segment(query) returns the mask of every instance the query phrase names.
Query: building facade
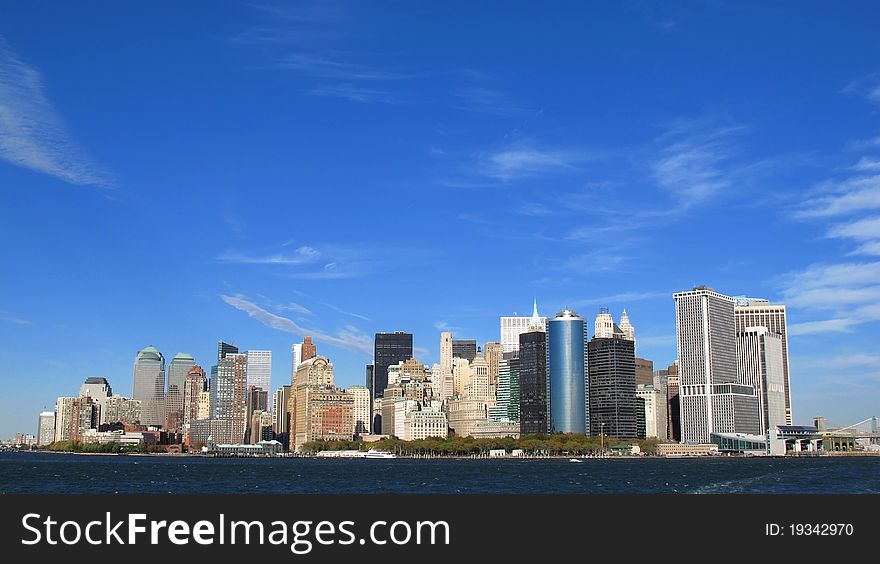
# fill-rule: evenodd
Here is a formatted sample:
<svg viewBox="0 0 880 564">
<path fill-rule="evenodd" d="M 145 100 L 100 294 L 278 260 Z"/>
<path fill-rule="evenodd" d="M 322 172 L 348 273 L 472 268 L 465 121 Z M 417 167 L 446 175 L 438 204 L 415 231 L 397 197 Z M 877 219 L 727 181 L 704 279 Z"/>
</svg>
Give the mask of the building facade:
<svg viewBox="0 0 880 564">
<path fill-rule="evenodd" d="M 37 435 L 37 446 L 46 446 L 52 443 L 55 437 L 55 422 L 56 414 L 52 411 L 44 411 L 39 414 L 39 419 Z"/>
<path fill-rule="evenodd" d="M 603 434 L 622 439 L 637 439 L 635 363 L 634 342 L 620 337 L 594 338 L 588 344 L 588 357 L 589 379 L 588 398 L 589 428 L 594 435 Z"/>
<path fill-rule="evenodd" d="M 761 326 L 767 328 L 769 332 L 780 336 L 782 348 L 783 377 L 786 412 L 786 425 L 793 425 L 790 377 L 787 332 L 786 307 L 784 304 L 772 304 L 767 300 L 755 298 L 745 298 L 739 297 L 736 302 L 735 309 L 736 330 L 738 334 L 748 327 Z"/>
<path fill-rule="evenodd" d="M 519 381 L 519 417 L 522 435 L 546 433 L 549 431 L 548 406 L 547 340 L 545 331 L 537 329 L 519 335 L 518 353 Z"/>
<path fill-rule="evenodd" d="M 737 333 L 737 365 L 739 381 L 755 388 L 758 398 L 760 422 L 758 434 L 767 435 L 775 426 L 788 426 L 788 414 L 785 398 L 785 382 L 783 336 L 777 333 L 772 333 L 765 326 L 745 327 Z"/>
<path fill-rule="evenodd" d="M 590 421 L 588 397 L 589 391 L 587 361 L 587 321 L 572 310 L 563 310 L 548 322 L 547 370 L 549 375 L 549 398 L 548 405 L 551 433 L 590 433 Z"/>
<path fill-rule="evenodd" d="M 739 383 L 737 373 L 734 309 L 734 299 L 704 286 L 699 286 L 691 290 L 674 294 L 676 309 L 676 321 L 679 367 L 679 395 L 681 418 L 681 440 L 686 443 L 709 443 L 713 433 L 726 433 L 735 432 L 757 434 L 759 423 L 757 397 L 753 388 Z"/>
<path fill-rule="evenodd" d="M 138 352 L 134 365 L 133 398 L 141 401 L 141 423 L 147 425 L 156 425 L 160 426 L 165 424 L 165 362 L 163 354 L 151 345 Z"/>
<path fill-rule="evenodd" d="M 167 389 L 165 396 L 165 428 L 170 431 L 181 431 L 185 425 L 184 403 L 185 397 L 185 383 L 187 375 L 195 364 L 195 360 L 192 355 L 185 353 L 177 353 L 172 359 L 168 367 Z"/>
<path fill-rule="evenodd" d="M 394 332 L 392 333 L 376 333 L 374 343 L 373 382 L 372 389 L 373 398 L 382 397 L 385 389 L 388 385 L 388 367 L 413 358 L 413 334 L 404 332 Z M 377 421 L 378 425 L 374 425 L 376 432 L 381 432 L 381 421 Z"/>
<path fill-rule="evenodd" d="M 247 386 L 251 386 L 261 389 L 268 394 L 271 390 L 272 360 L 272 350 L 247 350 Z"/>
<path fill-rule="evenodd" d="M 547 332 L 547 318 L 538 315 L 537 305 L 536 300 L 533 305 L 533 312 L 531 317 L 519 316 L 504 316 L 500 317 L 500 339 L 503 353 L 516 352 L 519 346 L 519 336 L 523 333 L 530 331 L 532 328 L 537 327 L 543 332 Z"/>
<path fill-rule="evenodd" d="M 216 388 L 215 399 L 213 403 L 213 419 L 230 423 L 222 429 L 229 434 L 214 436 L 214 440 L 220 443 L 237 444 L 244 442 L 247 425 L 247 355 L 242 353 L 227 353 L 219 363 L 216 380 Z"/>
</svg>

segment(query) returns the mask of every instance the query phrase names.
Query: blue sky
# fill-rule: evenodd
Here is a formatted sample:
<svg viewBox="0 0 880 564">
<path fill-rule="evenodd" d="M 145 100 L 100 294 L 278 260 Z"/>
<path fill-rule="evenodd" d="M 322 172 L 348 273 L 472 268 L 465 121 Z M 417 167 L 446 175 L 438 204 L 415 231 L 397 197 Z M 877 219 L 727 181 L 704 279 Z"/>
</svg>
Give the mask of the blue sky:
<svg viewBox="0 0 880 564">
<path fill-rule="evenodd" d="M 169 357 L 184 350 L 208 368 L 215 358 L 217 339 L 274 351 L 273 385 L 289 381 L 289 346 L 308 332 L 334 363 L 338 385 L 362 384 L 374 331 L 411 330 L 420 361 L 437 362 L 440 330 L 482 342 L 498 339 L 498 315 L 527 314 L 535 297 L 544 316 L 568 306 L 593 319 L 598 307 L 626 308 L 636 328 L 639 354 L 662 368 L 676 359 L 673 292 L 704 283 L 728 294 L 766 297 L 788 304 L 795 422 L 823 413 L 831 424 L 847 424 L 878 414 L 880 377 L 880 40 L 880 9 L 868 1 L 830 7 L 818 2 L 425 3 L 393 2 L 271 4 L 258 2 L 192 3 L 2 2 L 0 25 L 0 184 L 4 265 L 0 279 L 0 377 L 9 392 L 0 399 L 0 436 L 36 431 L 37 413 L 60 395 L 75 394 L 86 376 L 106 376 L 117 393 L 130 394 L 134 354 L 151 343 Z"/>
</svg>

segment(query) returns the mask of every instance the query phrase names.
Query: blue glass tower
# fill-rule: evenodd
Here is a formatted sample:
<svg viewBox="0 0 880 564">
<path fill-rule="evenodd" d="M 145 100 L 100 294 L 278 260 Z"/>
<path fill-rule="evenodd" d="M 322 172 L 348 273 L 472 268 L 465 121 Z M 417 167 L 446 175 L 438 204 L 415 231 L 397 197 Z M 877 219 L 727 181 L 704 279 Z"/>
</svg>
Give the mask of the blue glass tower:
<svg viewBox="0 0 880 564">
<path fill-rule="evenodd" d="M 588 393 L 587 346 L 588 340 L 586 320 L 573 311 L 567 309 L 558 313 L 555 318 L 548 322 L 548 391 L 551 432 L 574 433 L 590 433 L 587 394 Z"/>
</svg>

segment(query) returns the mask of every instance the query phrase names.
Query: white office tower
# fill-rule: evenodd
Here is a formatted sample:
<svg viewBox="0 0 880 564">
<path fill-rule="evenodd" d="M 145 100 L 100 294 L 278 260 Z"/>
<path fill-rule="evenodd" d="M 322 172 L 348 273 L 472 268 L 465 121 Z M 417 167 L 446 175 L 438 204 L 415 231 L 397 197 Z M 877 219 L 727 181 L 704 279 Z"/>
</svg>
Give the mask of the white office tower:
<svg viewBox="0 0 880 564">
<path fill-rule="evenodd" d="M 112 390 L 108 381 L 102 377 L 88 377 L 81 386 L 79 396 L 82 397 L 90 397 L 98 403 L 100 410 L 99 423 L 116 422 L 114 421 L 107 421 L 106 417 L 107 411 L 107 402 L 108 398 L 112 397 Z"/>
<path fill-rule="evenodd" d="M 704 286 L 697 286 L 694 290 L 675 293 L 677 341 L 680 372 L 680 411 L 682 443 L 709 443 L 713 433 L 736 433 L 759 434 L 760 428 L 758 401 L 754 388 L 738 382 L 734 312 L 734 299 Z"/>
<path fill-rule="evenodd" d="M 271 389 L 272 357 L 272 350 L 247 350 L 247 386 L 260 387 L 263 391 L 268 393 Z"/>
<path fill-rule="evenodd" d="M 439 364 L 435 363 L 430 367 L 430 397 L 435 399 L 442 400 L 442 384 L 441 369 Z"/>
<path fill-rule="evenodd" d="M 765 327 L 747 327 L 737 334 L 737 366 L 739 378 L 742 383 L 753 386 L 756 390 L 759 402 L 760 418 L 760 434 L 771 432 L 777 425 L 787 425 L 786 419 L 782 336 L 771 332 Z"/>
<path fill-rule="evenodd" d="M 629 319 L 628 315 L 625 309 L 624 309 L 621 315 L 619 326 L 624 335 L 624 339 L 635 342 L 635 330 Z"/>
<path fill-rule="evenodd" d="M 612 317 L 607 308 L 601 308 L 595 319 L 594 326 L 594 338 L 613 338 L 615 333 L 615 324 Z"/>
<path fill-rule="evenodd" d="M 511 352 L 519 350 L 519 335 L 528 331 L 533 327 L 538 327 L 542 331 L 546 332 L 547 328 L 547 318 L 538 315 L 536 300 L 533 305 L 533 312 L 531 317 L 509 316 L 504 316 L 500 317 L 500 341 L 502 346 L 503 352 Z"/>
<path fill-rule="evenodd" d="M 494 404 L 494 395 L 490 402 L 489 370 L 488 363 L 482 354 L 478 353 L 470 367 L 470 380 L 464 391 L 463 396 L 468 398 L 485 402 L 490 405 Z"/>
<path fill-rule="evenodd" d="M 355 434 L 369 434 L 371 429 L 372 415 L 370 407 L 371 394 L 368 388 L 364 386 L 352 386 L 345 391 L 354 397 L 353 412 Z"/>
<path fill-rule="evenodd" d="M 39 414 L 39 422 L 37 438 L 37 446 L 45 446 L 50 444 L 54 441 L 55 433 L 55 411 L 44 411 Z"/>
<path fill-rule="evenodd" d="M 296 343 L 291 346 L 292 367 L 291 374 L 291 382 L 292 384 L 297 368 L 302 361 L 302 343 Z"/>
<path fill-rule="evenodd" d="M 770 333 L 781 335 L 784 390 L 786 413 L 786 424 L 791 425 L 793 421 L 787 335 L 786 308 L 785 304 L 771 304 L 768 300 L 760 298 L 737 297 L 735 310 L 736 330 L 739 335 L 745 328 L 760 326 L 767 328 Z"/>
<path fill-rule="evenodd" d="M 442 332 L 440 340 L 440 375 L 439 382 L 435 383 L 440 399 L 446 399 L 453 396 L 453 363 L 452 332 Z"/>
</svg>

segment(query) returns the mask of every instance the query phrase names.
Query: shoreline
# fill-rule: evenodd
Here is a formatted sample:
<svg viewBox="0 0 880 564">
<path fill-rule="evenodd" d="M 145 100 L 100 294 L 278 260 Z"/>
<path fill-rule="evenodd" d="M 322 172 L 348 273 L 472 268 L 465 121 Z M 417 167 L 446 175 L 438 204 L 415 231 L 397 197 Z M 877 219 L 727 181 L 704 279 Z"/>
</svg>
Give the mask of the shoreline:
<svg viewBox="0 0 880 564">
<path fill-rule="evenodd" d="M 731 454 L 703 455 L 619 455 L 597 456 L 558 455 L 540 456 L 501 456 L 497 457 L 481 456 L 459 456 L 455 455 L 437 456 L 397 455 L 393 458 L 377 459 L 386 461 L 391 460 L 467 460 L 482 461 L 521 460 L 570 460 L 575 459 L 581 462 L 608 460 L 658 460 L 669 459 L 673 460 L 688 459 L 710 460 L 725 459 L 812 459 L 880 457 L 880 452 L 832 452 L 797 455 L 753 455 Z M 357 457 L 326 457 L 288 453 L 277 455 L 211 455 L 199 453 L 92 453 L 61 451 L 33 450 L 8 451 L 9 453 L 57 454 L 96 457 L 145 457 L 168 458 L 227 459 L 317 459 L 348 460 L 370 460 Z"/>
</svg>

